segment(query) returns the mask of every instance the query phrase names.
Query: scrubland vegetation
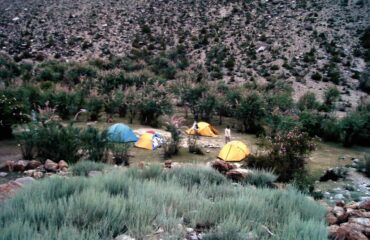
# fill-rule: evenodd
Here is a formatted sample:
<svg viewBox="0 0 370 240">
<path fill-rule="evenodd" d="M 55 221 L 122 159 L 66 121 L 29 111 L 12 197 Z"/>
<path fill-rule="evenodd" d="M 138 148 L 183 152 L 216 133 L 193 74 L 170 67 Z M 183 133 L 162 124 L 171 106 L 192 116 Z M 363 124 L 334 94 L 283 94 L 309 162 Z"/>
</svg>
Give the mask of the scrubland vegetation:
<svg viewBox="0 0 370 240">
<path fill-rule="evenodd" d="M 160 167 L 153 166 L 143 170 L 133 168 L 122 171 L 115 171 L 109 174 L 92 178 L 74 177 L 68 179 L 56 177 L 36 183 L 22 191 L 3 205 L 0 215 L 0 225 L 3 229 L 0 239 L 40 239 L 40 237 L 50 239 L 109 239 L 124 233 L 139 239 L 155 234 L 158 228 L 164 229 L 163 238 L 168 239 L 182 239 L 186 233 L 185 227 L 201 228 L 205 239 L 245 239 L 245 236 L 256 236 L 260 239 L 327 239 L 326 227 L 323 219 L 325 212 L 322 207 L 295 190 L 280 191 L 263 188 L 254 189 L 250 187 L 234 186 L 222 175 L 213 170 L 199 167 L 188 167 L 165 171 Z"/>
</svg>

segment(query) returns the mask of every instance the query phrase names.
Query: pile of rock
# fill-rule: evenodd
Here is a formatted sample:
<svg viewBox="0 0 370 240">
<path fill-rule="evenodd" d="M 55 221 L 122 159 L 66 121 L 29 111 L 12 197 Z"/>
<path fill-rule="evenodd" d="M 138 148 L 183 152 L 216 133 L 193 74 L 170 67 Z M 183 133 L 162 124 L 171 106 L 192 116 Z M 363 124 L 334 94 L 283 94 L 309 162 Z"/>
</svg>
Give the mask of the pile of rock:
<svg viewBox="0 0 370 240">
<path fill-rule="evenodd" d="M 56 173 L 60 175 L 64 175 L 68 174 L 68 163 L 63 160 L 61 160 L 57 163 L 49 159 L 48 160 L 47 159 L 43 165 L 40 161 L 34 160 L 28 160 L 8 161 L 7 163 L 4 170 L 11 171 L 22 172 L 26 175 L 30 177 L 33 177 L 37 179 Z"/>
<path fill-rule="evenodd" d="M 240 181 L 246 178 L 251 172 L 251 171 L 247 169 L 241 168 L 236 164 L 231 164 L 222 160 L 215 160 L 211 162 L 210 161 L 209 165 L 216 170 L 225 175 L 229 178 L 235 181 Z"/>
<path fill-rule="evenodd" d="M 367 200 L 359 203 L 346 204 L 345 205 L 343 201 L 337 202 L 335 207 L 330 208 L 326 218 L 329 225 L 329 239 L 352 240 L 365 240 L 369 239 L 370 235 L 370 200 Z"/>
<path fill-rule="evenodd" d="M 4 184 L 0 184 L 0 202 L 1 202 L 10 197 L 14 195 L 17 191 L 19 189 L 25 185 L 26 185 L 33 182 L 34 180 L 33 178 L 29 177 L 25 177 L 23 178 L 19 178 L 13 181 L 9 181 L 9 182 Z"/>
</svg>

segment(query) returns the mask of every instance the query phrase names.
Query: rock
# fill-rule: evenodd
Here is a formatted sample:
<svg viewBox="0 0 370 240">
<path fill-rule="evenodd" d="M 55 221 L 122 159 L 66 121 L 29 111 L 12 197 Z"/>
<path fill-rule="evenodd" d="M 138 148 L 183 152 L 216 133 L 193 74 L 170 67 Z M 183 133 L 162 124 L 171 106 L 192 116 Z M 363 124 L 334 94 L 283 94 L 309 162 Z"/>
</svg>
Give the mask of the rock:
<svg viewBox="0 0 370 240">
<path fill-rule="evenodd" d="M 365 218 L 370 218 L 370 212 L 369 212 L 358 210 L 351 209 L 353 210 L 349 211 L 347 209 L 347 213 L 348 212 L 350 217 Z"/>
<path fill-rule="evenodd" d="M 171 168 L 172 166 L 172 160 L 166 160 L 164 163 L 165 168 Z"/>
<path fill-rule="evenodd" d="M 65 160 L 60 160 L 58 163 L 59 169 L 68 168 L 69 167 L 67 162 L 63 161 Z"/>
<path fill-rule="evenodd" d="M 29 162 L 28 160 L 20 160 L 16 162 L 15 163 L 13 167 L 14 172 L 15 171 L 19 171 L 21 172 L 25 171 L 27 166 Z"/>
<path fill-rule="evenodd" d="M 341 224 L 342 223 L 347 222 L 350 215 L 348 212 L 343 213 L 345 214 L 340 215 L 337 219 L 337 224 Z"/>
<path fill-rule="evenodd" d="M 37 171 L 32 169 L 30 170 L 28 170 L 24 171 L 24 173 L 26 176 L 33 177 L 33 174 Z"/>
<path fill-rule="evenodd" d="M 35 160 L 32 160 L 28 162 L 27 168 L 28 170 L 33 169 L 35 169 L 42 165 L 43 164 L 39 161 Z"/>
<path fill-rule="evenodd" d="M 216 160 L 212 162 L 211 163 L 211 167 L 217 170 L 222 173 L 224 173 L 230 170 L 236 168 L 233 165 L 221 160 Z"/>
<path fill-rule="evenodd" d="M 88 173 L 88 177 L 93 177 L 102 175 L 102 172 L 100 171 L 91 171 Z"/>
<path fill-rule="evenodd" d="M 370 200 L 364 200 L 366 201 L 362 201 L 359 205 L 358 208 L 363 209 L 370 211 Z"/>
<path fill-rule="evenodd" d="M 57 172 L 58 170 L 58 166 L 59 168 L 58 164 L 49 159 L 47 160 L 46 161 L 44 165 L 45 170 L 53 172 Z"/>
<path fill-rule="evenodd" d="M 34 172 L 33 176 L 35 179 L 39 179 L 43 177 L 44 176 L 43 172 L 37 171 L 35 172 Z"/>
<path fill-rule="evenodd" d="M 30 177 L 24 177 L 20 178 L 17 178 L 14 182 L 20 185 L 21 186 L 23 186 L 34 182 L 35 180 L 34 178 Z"/>
<path fill-rule="evenodd" d="M 344 209 L 341 207 L 336 206 L 332 209 L 334 210 L 332 211 L 336 217 L 338 217 L 344 214 Z"/>
<path fill-rule="evenodd" d="M 60 171 L 65 172 L 69 171 L 68 170 L 68 168 L 66 167 L 64 167 L 60 169 Z"/>
<path fill-rule="evenodd" d="M 194 229 L 192 228 L 186 228 L 186 232 L 189 233 L 194 232 Z"/>
<path fill-rule="evenodd" d="M 135 238 L 133 238 L 128 235 L 122 234 L 124 235 L 120 235 L 118 236 L 113 240 L 135 240 Z"/>
<path fill-rule="evenodd" d="M 0 172 L 0 177 L 5 177 L 9 174 L 5 172 Z"/>
<path fill-rule="evenodd" d="M 337 223 L 337 218 L 333 213 L 329 212 L 326 217 L 326 220 L 329 225 L 333 225 Z"/>
<path fill-rule="evenodd" d="M 334 238 L 335 237 L 337 232 L 339 228 L 339 226 L 337 225 L 332 225 L 328 227 L 328 234 L 330 238 Z"/>
<path fill-rule="evenodd" d="M 11 20 L 15 22 L 19 21 L 20 18 L 19 17 L 15 17 Z"/>
<path fill-rule="evenodd" d="M 235 181 L 240 181 L 246 178 L 248 174 L 247 172 L 243 171 L 243 169 L 235 169 L 228 171 L 226 174 L 227 177 Z"/>
<path fill-rule="evenodd" d="M 366 227 L 370 227 L 370 219 L 368 218 L 350 218 L 348 222 L 351 223 L 353 223 L 365 226 Z"/>
<path fill-rule="evenodd" d="M 348 209 L 358 209 L 359 207 L 359 203 L 353 203 L 345 205 L 345 208 Z"/>
<path fill-rule="evenodd" d="M 1 202 L 10 197 L 14 195 L 15 193 L 21 186 L 13 181 L 3 184 L 0 185 L 0 202 Z"/>
<path fill-rule="evenodd" d="M 336 206 L 340 207 L 344 207 L 345 206 L 345 202 L 343 201 L 337 201 L 336 204 Z"/>
<path fill-rule="evenodd" d="M 369 239 L 362 233 L 362 229 L 359 229 L 356 225 L 348 224 L 343 224 L 336 230 L 335 234 L 333 234 L 332 238 L 334 239 L 341 240 L 339 239 L 348 240 L 362 240 Z"/>
</svg>

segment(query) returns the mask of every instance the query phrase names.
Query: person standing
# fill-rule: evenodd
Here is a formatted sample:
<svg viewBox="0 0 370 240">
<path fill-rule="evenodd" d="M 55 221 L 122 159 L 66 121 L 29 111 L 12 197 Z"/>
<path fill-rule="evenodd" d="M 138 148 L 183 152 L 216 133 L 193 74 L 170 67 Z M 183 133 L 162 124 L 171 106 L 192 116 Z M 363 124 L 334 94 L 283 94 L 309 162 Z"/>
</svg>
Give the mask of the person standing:
<svg viewBox="0 0 370 240">
<path fill-rule="evenodd" d="M 230 142 L 231 136 L 231 131 L 229 125 L 227 125 L 227 127 L 225 129 L 225 143 L 226 143 Z"/>
</svg>

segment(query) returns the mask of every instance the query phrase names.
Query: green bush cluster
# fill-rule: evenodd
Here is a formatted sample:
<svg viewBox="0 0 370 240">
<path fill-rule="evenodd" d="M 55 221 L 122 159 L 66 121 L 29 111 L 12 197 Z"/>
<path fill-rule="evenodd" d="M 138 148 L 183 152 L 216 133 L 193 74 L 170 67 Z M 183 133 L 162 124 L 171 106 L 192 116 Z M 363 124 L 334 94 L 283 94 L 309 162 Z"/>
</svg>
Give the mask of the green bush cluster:
<svg viewBox="0 0 370 240">
<path fill-rule="evenodd" d="M 51 159 L 55 161 L 64 160 L 73 163 L 78 161 L 83 156 L 87 156 L 90 160 L 101 161 L 105 152 L 109 145 L 105 131 L 101 132 L 96 129 L 91 127 L 84 129 L 77 128 L 72 125 L 64 126 L 62 124 L 55 122 L 50 122 L 42 125 L 32 124 L 27 125 L 16 134 L 16 138 L 21 147 L 24 158 L 29 159 L 38 158 L 41 160 Z"/>
<path fill-rule="evenodd" d="M 86 160 L 82 160 L 84 161 L 80 161 L 73 165 L 72 164 L 71 170 L 72 174 L 76 176 L 88 176 L 89 172 L 94 171 L 102 171 L 109 166 L 105 164 L 104 163 Z"/>
<path fill-rule="evenodd" d="M 164 228 L 163 239 L 181 239 L 185 237 L 185 227 L 205 226 L 204 239 L 243 239 L 247 236 L 254 236 L 260 239 L 327 239 L 326 223 L 324 221 L 325 209 L 295 190 L 282 191 L 269 189 L 255 189 L 239 186 L 231 187 L 230 183 L 222 175 L 211 169 L 202 168 L 192 169 L 177 169 L 173 171 L 157 171 L 161 168 L 154 167 L 155 173 L 150 179 L 144 178 L 152 169 L 133 169 L 117 171 L 92 178 L 79 177 L 63 178 L 58 177 L 35 183 L 23 189 L 13 198 L 4 203 L 0 215 L 1 239 L 61 239 L 112 239 L 121 234 L 125 234 L 138 239 L 153 235 L 159 227 Z M 180 223 L 184 228 L 179 228 Z"/>
</svg>

